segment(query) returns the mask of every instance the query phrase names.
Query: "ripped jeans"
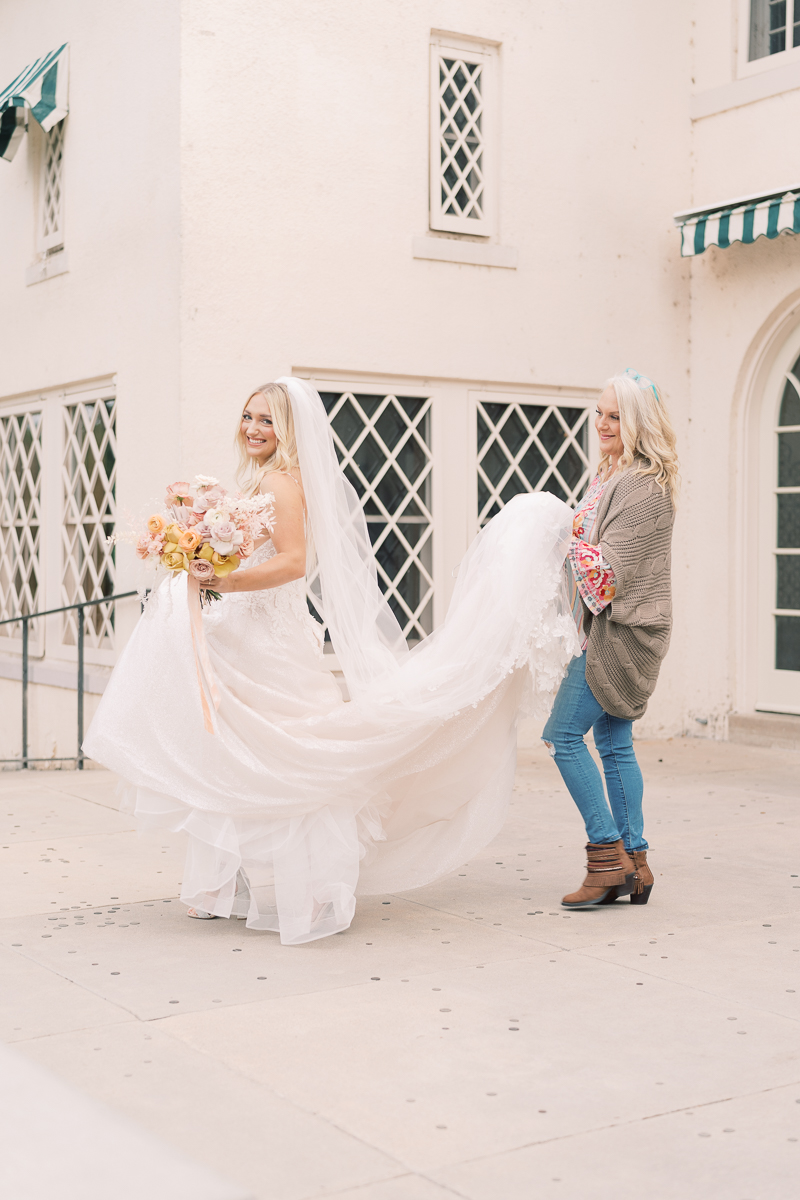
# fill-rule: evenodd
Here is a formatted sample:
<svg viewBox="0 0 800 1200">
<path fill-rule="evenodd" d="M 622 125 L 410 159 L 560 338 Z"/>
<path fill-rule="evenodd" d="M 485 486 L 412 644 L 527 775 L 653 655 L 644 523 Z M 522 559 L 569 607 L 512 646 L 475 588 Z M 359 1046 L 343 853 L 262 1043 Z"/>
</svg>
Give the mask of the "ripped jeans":
<svg viewBox="0 0 800 1200">
<path fill-rule="evenodd" d="M 607 844 L 622 838 L 626 850 L 648 849 L 643 833 L 643 779 L 633 748 L 631 721 L 615 717 L 605 712 L 594 696 L 586 680 L 586 653 L 573 659 L 557 694 L 553 708 L 542 735 L 542 740 L 547 744 L 565 783 L 584 820 L 588 841 L 595 844 Z M 602 761 L 608 795 L 606 799 L 601 776 L 583 738 L 591 727 L 594 733 L 594 741 Z"/>
</svg>

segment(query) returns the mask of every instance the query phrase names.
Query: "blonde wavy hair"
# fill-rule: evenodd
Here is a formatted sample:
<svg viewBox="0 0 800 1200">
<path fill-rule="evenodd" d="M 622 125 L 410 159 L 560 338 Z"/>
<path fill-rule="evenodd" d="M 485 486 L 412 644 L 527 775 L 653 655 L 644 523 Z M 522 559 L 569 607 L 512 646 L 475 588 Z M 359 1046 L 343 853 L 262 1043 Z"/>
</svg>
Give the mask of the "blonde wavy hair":
<svg viewBox="0 0 800 1200">
<path fill-rule="evenodd" d="M 234 442 L 240 461 L 237 471 L 237 479 L 247 493 L 253 494 L 258 491 L 262 480 L 267 473 L 274 472 L 299 473 L 299 463 L 292 409 L 288 390 L 284 384 L 270 382 L 255 389 L 246 400 L 242 413 L 253 396 L 262 395 L 269 404 L 277 443 L 275 452 L 262 466 L 256 466 L 247 454 L 245 436 L 242 430 L 242 419 L 240 415 Z"/>
<path fill-rule="evenodd" d="M 628 470 L 635 474 L 653 475 L 663 492 L 669 491 L 673 506 L 677 504 L 680 483 L 679 466 L 675 449 L 676 437 L 660 391 L 655 383 L 629 370 L 615 375 L 606 381 L 605 388 L 613 387 L 618 405 L 623 452 L 617 464 L 617 471 Z M 611 466 L 609 455 L 604 454 L 597 469 L 603 475 Z"/>
</svg>

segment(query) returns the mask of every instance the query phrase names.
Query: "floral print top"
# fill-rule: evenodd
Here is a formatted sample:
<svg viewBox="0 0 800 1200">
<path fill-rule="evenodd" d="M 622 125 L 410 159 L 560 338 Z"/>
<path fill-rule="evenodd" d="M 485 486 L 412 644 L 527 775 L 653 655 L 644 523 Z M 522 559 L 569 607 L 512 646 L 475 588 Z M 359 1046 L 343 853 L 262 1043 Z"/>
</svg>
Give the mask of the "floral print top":
<svg viewBox="0 0 800 1200">
<path fill-rule="evenodd" d="M 599 546 L 590 543 L 595 528 L 599 504 L 607 482 L 598 475 L 594 479 L 575 512 L 573 523 L 573 534 L 565 564 L 571 607 L 577 628 L 582 650 L 586 649 L 588 634 L 585 629 L 586 609 L 597 616 L 611 601 L 616 593 L 614 572 L 603 556 Z"/>
</svg>

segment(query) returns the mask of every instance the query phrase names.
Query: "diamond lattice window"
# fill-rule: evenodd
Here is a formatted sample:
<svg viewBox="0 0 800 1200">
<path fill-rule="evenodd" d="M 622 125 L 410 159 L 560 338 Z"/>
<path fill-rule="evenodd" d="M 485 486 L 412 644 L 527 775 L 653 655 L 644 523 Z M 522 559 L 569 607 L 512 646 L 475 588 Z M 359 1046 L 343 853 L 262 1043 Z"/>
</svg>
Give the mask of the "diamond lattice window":
<svg viewBox="0 0 800 1200">
<path fill-rule="evenodd" d="M 64 491 L 62 602 L 66 605 L 113 594 L 115 575 L 114 547 L 108 545 L 108 538 L 114 531 L 116 458 L 115 399 L 108 399 L 67 405 L 64 410 L 65 436 L 62 479 Z M 113 605 L 100 604 L 84 610 L 86 644 L 99 648 L 113 649 L 114 616 Z M 77 613 L 65 613 L 64 642 L 71 645 L 77 642 Z"/>
<path fill-rule="evenodd" d="M 492 74 L 495 58 L 489 53 L 467 53 L 436 45 L 432 49 L 431 100 L 431 226 L 435 229 L 488 236 L 491 232 L 487 205 L 490 199 L 488 194 L 489 114 Z"/>
<path fill-rule="evenodd" d="M 63 246 L 63 177 L 64 121 L 59 121 L 50 131 L 43 135 L 44 139 L 41 184 L 41 222 L 40 227 L 41 249 L 46 252 L 51 252 Z"/>
<path fill-rule="evenodd" d="M 430 445 L 430 400 L 391 395 L 367 395 L 351 393 L 323 392 L 322 397 L 330 420 L 339 461 L 362 503 L 378 567 L 379 584 L 409 641 L 418 641 L 432 631 L 433 607 L 432 544 L 433 523 L 431 511 L 432 455 Z"/>
<path fill-rule="evenodd" d="M 522 492 L 549 491 L 570 504 L 576 504 L 589 480 L 590 468 L 588 457 L 588 409 L 521 402 L 491 402 L 483 399 L 477 406 L 477 446 L 478 450 L 477 491 L 479 524 L 484 525 L 514 496 Z"/>
<path fill-rule="evenodd" d="M 0 416 L 0 620 L 39 610 L 40 578 L 42 444 L 41 439 L 42 411 L 27 411 Z M 0 626 L 0 635 L 17 641 L 21 635 L 21 627 L 17 625 Z M 35 636 L 35 623 L 31 623 L 30 636 Z"/>
</svg>

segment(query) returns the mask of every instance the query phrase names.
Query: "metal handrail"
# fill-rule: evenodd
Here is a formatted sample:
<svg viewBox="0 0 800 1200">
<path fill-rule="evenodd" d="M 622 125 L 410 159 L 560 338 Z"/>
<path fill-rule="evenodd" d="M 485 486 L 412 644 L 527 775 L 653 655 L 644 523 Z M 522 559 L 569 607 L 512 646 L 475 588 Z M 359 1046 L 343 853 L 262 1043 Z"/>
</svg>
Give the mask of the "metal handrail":
<svg viewBox="0 0 800 1200">
<path fill-rule="evenodd" d="M 31 762 L 60 762 L 75 761 L 77 770 L 82 770 L 85 757 L 82 748 L 84 733 L 84 621 L 83 610 L 88 607 L 113 602 L 138 595 L 137 590 L 89 600 L 37 613 L 25 614 L 0 621 L 0 626 L 22 622 L 22 752 L 20 758 L 0 759 L 0 764 L 17 763 L 24 771 Z M 78 625 L 77 662 L 77 752 L 75 756 L 53 757 L 32 757 L 28 755 L 28 687 L 29 665 L 29 622 L 49 616 L 79 609 Z"/>
</svg>

